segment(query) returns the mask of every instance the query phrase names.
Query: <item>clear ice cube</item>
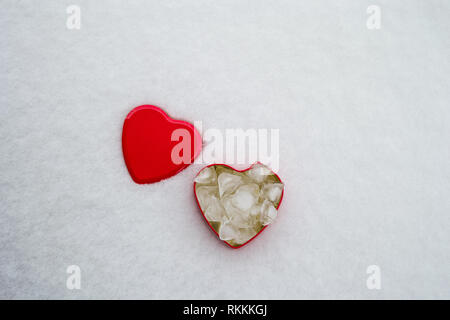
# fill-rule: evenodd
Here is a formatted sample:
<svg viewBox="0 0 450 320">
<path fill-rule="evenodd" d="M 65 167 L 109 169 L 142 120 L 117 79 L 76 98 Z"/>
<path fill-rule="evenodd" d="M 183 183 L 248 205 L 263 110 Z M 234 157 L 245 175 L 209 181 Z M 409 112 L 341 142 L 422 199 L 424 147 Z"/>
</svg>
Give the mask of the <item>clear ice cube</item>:
<svg viewBox="0 0 450 320">
<path fill-rule="evenodd" d="M 250 170 L 246 171 L 246 174 L 257 183 L 262 183 L 268 176 L 273 175 L 273 172 L 266 166 L 260 163 L 258 163 L 254 165 L 253 166 Z"/>
<path fill-rule="evenodd" d="M 244 228 L 253 227 L 257 221 L 251 214 L 253 209 L 256 205 L 259 199 L 259 186 L 255 184 L 244 184 L 237 189 L 233 194 L 225 196 L 223 199 L 221 199 L 225 209 L 227 215 L 238 228 Z"/>
<path fill-rule="evenodd" d="M 249 216 L 245 216 L 240 214 L 231 217 L 232 220 L 231 221 L 235 227 L 240 228 L 249 228 L 253 226 L 252 220 L 251 220 Z"/>
<path fill-rule="evenodd" d="M 234 242 L 239 245 L 244 243 L 248 241 L 252 238 L 257 234 L 257 231 L 253 228 L 240 228 L 239 231 L 238 237 L 234 239 Z"/>
<path fill-rule="evenodd" d="M 234 207 L 242 211 L 247 212 L 254 206 L 258 200 L 259 196 L 259 186 L 255 184 L 246 184 L 239 187 L 234 193 L 231 197 L 231 201 Z"/>
<path fill-rule="evenodd" d="M 213 221 L 218 222 L 222 221 L 225 215 L 225 210 L 221 202 L 218 198 L 214 196 L 211 200 L 208 206 L 204 212 L 205 216 L 208 220 L 209 221 Z"/>
<path fill-rule="evenodd" d="M 216 186 L 200 186 L 196 187 L 196 192 L 198 201 L 203 212 L 207 209 L 214 199 L 218 197 L 218 187 Z"/>
<path fill-rule="evenodd" d="M 281 183 L 265 183 L 262 189 L 262 193 L 264 198 L 273 202 L 274 203 L 278 203 L 281 197 L 284 185 Z"/>
<path fill-rule="evenodd" d="M 227 221 L 226 221 L 222 223 L 219 230 L 219 238 L 222 240 L 227 241 L 235 239 L 239 236 L 239 231 L 231 222 Z"/>
<path fill-rule="evenodd" d="M 261 204 L 255 204 L 250 210 L 250 216 L 254 217 L 258 216 L 258 218 L 261 212 Z"/>
<path fill-rule="evenodd" d="M 206 168 L 201 171 L 200 172 L 194 180 L 195 182 L 203 184 L 211 184 L 215 183 L 217 178 L 216 171 L 214 166 L 211 166 Z"/>
<path fill-rule="evenodd" d="M 266 200 L 264 200 L 264 201 L 261 208 L 261 213 L 260 220 L 262 224 L 262 225 L 266 226 L 274 221 L 277 215 L 277 210 L 270 201 Z"/>
<path fill-rule="evenodd" d="M 221 198 L 226 194 L 228 194 L 234 192 L 242 183 L 242 178 L 238 175 L 230 174 L 232 173 L 222 172 L 218 177 L 218 183 L 219 193 Z"/>
<path fill-rule="evenodd" d="M 228 196 L 221 200 L 223 204 L 225 209 L 227 218 L 237 227 L 239 228 L 248 227 L 249 225 L 248 221 L 248 217 L 245 212 L 242 211 L 235 207 L 232 203 L 232 197 Z"/>
</svg>

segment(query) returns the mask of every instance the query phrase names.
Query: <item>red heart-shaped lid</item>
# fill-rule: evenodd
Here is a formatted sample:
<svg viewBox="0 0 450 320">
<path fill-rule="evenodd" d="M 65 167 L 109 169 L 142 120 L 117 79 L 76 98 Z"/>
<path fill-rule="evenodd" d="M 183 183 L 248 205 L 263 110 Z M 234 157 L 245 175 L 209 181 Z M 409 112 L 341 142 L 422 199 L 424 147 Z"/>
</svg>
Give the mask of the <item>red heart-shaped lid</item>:
<svg viewBox="0 0 450 320">
<path fill-rule="evenodd" d="M 192 163 L 199 154 L 202 148 L 202 139 L 200 134 L 191 123 L 170 118 L 165 112 L 156 106 L 148 105 L 143 105 L 133 109 L 127 116 L 124 122 L 122 137 L 122 145 L 125 162 L 129 172 L 132 178 L 135 182 L 140 184 L 156 182 L 174 175 L 182 170 Z"/>
</svg>

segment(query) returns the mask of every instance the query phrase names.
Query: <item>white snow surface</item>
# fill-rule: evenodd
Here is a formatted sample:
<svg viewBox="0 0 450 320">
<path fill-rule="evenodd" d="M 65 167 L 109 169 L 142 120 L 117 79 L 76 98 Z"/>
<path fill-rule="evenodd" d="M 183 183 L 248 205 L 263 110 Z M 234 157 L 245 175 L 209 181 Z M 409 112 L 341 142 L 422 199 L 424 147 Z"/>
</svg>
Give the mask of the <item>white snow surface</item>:
<svg viewBox="0 0 450 320">
<path fill-rule="evenodd" d="M 450 147 L 450 92 L 449 88 L 450 2 L 445 0 L 309 1 L 267 1 L 263 0 L 197 1 L 105 1 L 22 1 L 3 0 L 0 21 L 0 298 L 83 299 L 108 298 L 171 299 L 325 299 L 450 298 Z M 217 239 L 202 217 L 193 194 L 193 180 L 202 165 L 192 165 L 174 177 L 155 184 L 137 185 L 131 180 L 122 158 L 121 139 L 123 120 L 132 107 L 150 103 L 161 107 L 175 118 L 203 122 L 203 128 L 280 128 L 280 177 L 285 184 L 285 194 L 276 221 L 248 245 L 234 251 Z M 81 7 L 81 30 L 66 29 L 66 7 L 72 3 Z M 78 265 L 81 270 L 81 290 L 67 290 L 67 266 Z M 367 6 L 374 4 L 381 8 L 381 30 L 367 29 Z M 368 290 L 366 283 L 369 265 L 378 265 L 381 272 L 381 290 Z"/>
</svg>

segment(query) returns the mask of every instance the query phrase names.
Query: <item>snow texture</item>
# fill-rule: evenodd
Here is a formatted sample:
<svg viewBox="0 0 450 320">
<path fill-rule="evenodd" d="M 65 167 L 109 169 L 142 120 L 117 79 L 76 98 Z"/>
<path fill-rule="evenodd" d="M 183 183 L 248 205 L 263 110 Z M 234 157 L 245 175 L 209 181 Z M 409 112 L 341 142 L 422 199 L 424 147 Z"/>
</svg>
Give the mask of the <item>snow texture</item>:
<svg viewBox="0 0 450 320">
<path fill-rule="evenodd" d="M 58 1 L 2 0 L 0 18 L 0 298 L 86 299 L 101 298 L 189 299 L 321 299 L 450 298 L 450 147 L 450 92 L 449 88 L 450 2 L 445 0 L 307 1 L 232 1 L 138 1 L 96 0 Z M 280 128 L 280 164 L 278 173 L 285 184 L 285 194 L 276 221 L 249 245 L 234 251 L 218 240 L 201 216 L 192 191 L 193 179 L 202 166 L 193 165 L 168 180 L 144 186 L 133 183 L 124 164 L 121 147 L 122 120 L 133 107 L 143 104 L 156 104 L 176 118 L 192 121 L 201 120 L 204 128 Z M 81 30 L 66 29 L 66 7 L 72 3 L 81 7 Z M 66 289 L 67 266 L 78 265 L 81 269 L 81 290 Z M 375 4 L 381 8 L 381 30 L 367 29 L 367 6 Z M 369 290 L 366 285 L 369 265 L 379 265 L 381 272 L 381 290 Z"/>
</svg>

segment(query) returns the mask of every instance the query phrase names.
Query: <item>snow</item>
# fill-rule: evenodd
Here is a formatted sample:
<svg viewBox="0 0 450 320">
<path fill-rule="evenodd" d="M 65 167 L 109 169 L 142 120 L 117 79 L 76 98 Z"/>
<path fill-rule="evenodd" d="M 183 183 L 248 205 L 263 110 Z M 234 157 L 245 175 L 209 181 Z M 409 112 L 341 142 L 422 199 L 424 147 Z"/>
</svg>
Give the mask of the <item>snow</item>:
<svg viewBox="0 0 450 320">
<path fill-rule="evenodd" d="M 128 1 L 74 1 L 81 9 L 81 30 L 66 29 L 66 2 L 4 0 L 0 16 L 0 298 L 59 298 L 236 299 L 363 298 L 432 298 L 449 299 L 450 187 L 450 91 L 448 86 L 450 37 L 449 2 L 441 0 L 313 1 Z M 133 107 L 143 104 L 157 104 L 175 118 L 202 122 L 204 128 L 280 128 L 280 152 L 279 175 L 285 184 L 285 193 L 275 221 L 248 245 L 234 251 L 219 241 L 202 218 L 193 194 L 193 179 L 203 165 L 193 165 L 168 180 L 148 185 L 136 185 L 131 179 L 124 164 L 121 148 L 121 132 L 124 118 Z M 381 7 L 381 30 L 368 30 L 366 8 L 373 3 Z M 66 289 L 67 266 L 78 265 L 81 270 L 81 290 Z M 377 264 L 381 271 L 381 290 L 369 290 L 366 285 L 368 266 Z"/>
</svg>

